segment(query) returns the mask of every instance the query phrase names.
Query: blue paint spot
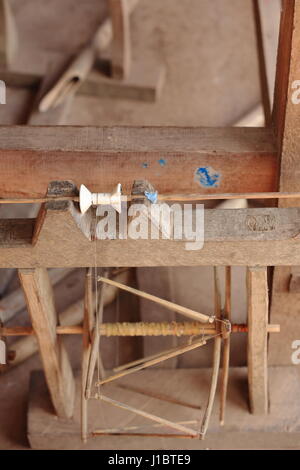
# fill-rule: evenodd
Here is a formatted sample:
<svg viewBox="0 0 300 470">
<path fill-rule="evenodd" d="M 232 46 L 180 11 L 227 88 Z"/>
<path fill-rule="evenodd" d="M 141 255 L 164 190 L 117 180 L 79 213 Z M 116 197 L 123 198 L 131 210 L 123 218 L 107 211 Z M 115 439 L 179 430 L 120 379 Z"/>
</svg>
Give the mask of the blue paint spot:
<svg viewBox="0 0 300 470">
<path fill-rule="evenodd" d="M 218 186 L 220 182 L 220 174 L 215 171 L 212 167 L 201 167 L 196 170 L 195 176 L 195 180 L 203 187 L 209 188 L 212 187 L 218 187 Z"/>
<path fill-rule="evenodd" d="M 149 192 L 145 191 L 144 193 L 147 198 L 151 203 L 155 204 L 157 202 L 158 198 L 158 194 L 157 190 L 156 192 Z"/>
<path fill-rule="evenodd" d="M 147 167 L 148 169 L 148 163 L 144 162 L 142 165 L 142 168 L 146 169 Z"/>
<path fill-rule="evenodd" d="M 167 162 L 166 160 L 162 158 L 163 159 L 158 160 L 159 165 L 162 167 L 166 166 Z"/>
</svg>

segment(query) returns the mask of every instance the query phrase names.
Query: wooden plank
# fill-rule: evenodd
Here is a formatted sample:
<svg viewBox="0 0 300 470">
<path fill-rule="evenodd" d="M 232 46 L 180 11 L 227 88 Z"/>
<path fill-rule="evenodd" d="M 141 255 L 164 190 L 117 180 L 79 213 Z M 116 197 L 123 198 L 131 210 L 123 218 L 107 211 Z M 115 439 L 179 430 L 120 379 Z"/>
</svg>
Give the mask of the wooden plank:
<svg viewBox="0 0 300 470">
<path fill-rule="evenodd" d="M 206 210 L 205 227 L 209 238 L 205 238 L 203 248 L 190 251 L 186 249 L 186 240 L 170 240 L 132 239 L 98 240 L 96 245 L 91 241 L 92 219 L 90 211 L 82 217 L 77 206 L 70 201 L 47 203 L 37 222 L 33 245 L 30 239 L 24 241 L 22 233 L 18 234 L 23 243 L 18 239 L 9 240 L 12 221 L 5 220 L 0 223 L 4 234 L 0 238 L 5 241 L 1 245 L 0 267 L 33 267 L 37 266 L 56 267 L 71 267 L 94 266 L 96 250 L 98 264 L 104 267 L 117 266 L 153 266 L 248 265 L 254 264 L 258 266 L 289 265 L 300 264 L 298 209 L 274 209 Z M 267 215 L 272 214 L 271 222 Z M 229 227 L 236 227 L 236 232 Z M 273 231 L 278 234 L 274 238 Z"/>
<path fill-rule="evenodd" d="M 38 342 L 47 382 L 51 396 L 54 408 L 58 416 L 65 418 L 70 418 L 73 414 L 75 394 L 75 387 L 73 375 L 70 363 L 63 345 L 56 334 L 57 316 L 55 308 L 52 289 L 46 268 L 38 268 L 37 269 L 19 270 L 20 281 L 23 288 L 26 299 L 28 309 Z"/>
<path fill-rule="evenodd" d="M 280 190 L 299 190 L 300 186 L 299 180 L 300 170 L 300 138 L 299 134 L 300 122 L 299 106 L 298 101 L 299 95 L 297 82 L 300 78 L 300 0 L 284 0 L 283 5 L 283 11 L 281 25 L 280 44 L 277 75 L 274 118 L 277 137 L 281 150 Z M 271 308 L 271 320 L 276 319 L 283 324 L 282 335 L 277 338 L 270 338 L 270 364 L 284 364 L 289 365 L 291 361 L 291 343 L 300 336 L 300 329 L 298 320 L 299 312 L 299 300 L 296 293 L 290 292 L 289 287 L 294 268 L 276 268 L 274 272 Z M 300 206 L 300 199 L 278 202 L 280 207 Z M 295 265 L 300 263 L 295 261 Z"/>
<path fill-rule="evenodd" d="M 130 29 L 130 22 L 128 4 L 127 0 L 109 0 L 109 5 L 112 24 L 113 32 L 113 38 L 111 52 L 111 59 L 112 77 L 121 80 L 128 77 L 130 69 L 131 59 Z"/>
<path fill-rule="evenodd" d="M 199 192 L 251 192 L 272 191 L 276 187 L 277 177 L 276 151 L 273 142 L 273 134 L 271 130 L 250 128 L 165 128 L 133 127 L 127 128 L 67 127 L 10 126 L 0 128 L 0 197 L 44 196 L 50 180 L 72 179 L 77 186 L 83 183 L 92 191 L 109 192 L 120 181 L 125 192 L 130 193 L 133 181 L 146 179 L 161 193 L 180 192 L 184 193 Z M 20 185 L 20 174 L 22 174 L 22 185 Z"/>
<path fill-rule="evenodd" d="M 256 415 L 268 413 L 268 380 L 267 357 L 267 347 L 268 303 L 268 293 L 267 268 L 255 268 L 249 267 L 247 271 L 248 303 L 248 376 L 250 407 L 251 413 Z"/>
</svg>

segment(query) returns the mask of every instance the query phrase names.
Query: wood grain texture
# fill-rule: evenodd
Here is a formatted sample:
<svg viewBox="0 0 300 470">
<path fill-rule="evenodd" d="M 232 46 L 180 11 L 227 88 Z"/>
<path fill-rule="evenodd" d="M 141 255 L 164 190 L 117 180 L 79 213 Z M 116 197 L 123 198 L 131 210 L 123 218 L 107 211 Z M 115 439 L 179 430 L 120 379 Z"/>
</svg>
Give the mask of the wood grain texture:
<svg viewBox="0 0 300 470">
<path fill-rule="evenodd" d="M 54 180 L 72 179 L 76 185 L 85 184 L 90 190 L 108 192 L 121 181 L 125 192 L 130 193 L 133 181 L 147 179 L 161 193 L 171 193 L 175 191 L 179 193 L 203 192 L 207 193 L 222 192 L 252 192 L 273 191 L 276 187 L 277 176 L 276 151 L 274 145 L 272 131 L 264 129 L 224 128 L 175 128 L 123 127 L 119 128 L 71 127 L 5 126 L 0 128 L 0 197 L 44 196 L 49 182 Z M 199 168 L 213 169 L 212 173 L 219 175 L 216 183 L 206 179 L 201 183 L 197 172 Z M 20 186 L 20 175 L 22 175 L 22 183 Z"/>
<path fill-rule="evenodd" d="M 1 0 L 0 3 L 0 64 L 9 68 L 16 54 L 18 46 L 18 39 L 17 28 L 14 15 L 12 8 L 11 1 L 9 0 Z"/>
<path fill-rule="evenodd" d="M 289 265 L 300 264 L 298 213 L 298 209 L 246 209 L 234 210 L 206 210 L 205 226 L 207 235 L 202 249 L 190 251 L 186 249 L 186 240 L 118 240 L 98 240 L 96 247 L 98 264 L 103 267 L 118 266 L 177 266 L 218 265 L 249 265 L 254 264 L 258 266 Z M 52 202 L 45 205 L 36 223 L 38 227 L 32 244 L 29 236 L 25 241 L 22 233 L 17 238 L 10 239 L 10 230 L 15 233 L 12 220 L 4 220 L 0 224 L 4 233 L 1 237 L 4 241 L 1 245 L 0 267 L 33 267 L 37 266 L 56 267 L 71 267 L 94 266 L 95 254 L 95 242 L 91 242 L 91 215 L 88 211 L 83 217 L 73 202 Z M 274 217 L 270 219 L 268 215 L 270 210 Z M 29 219 L 28 223 L 32 228 L 32 223 Z"/>
<path fill-rule="evenodd" d="M 283 6 L 276 87 L 274 118 L 277 137 L 281 151 L 280 191 L 298 190 L 300 186 L 299 180 L 300 174 L 300 136 L 299 132 L 300 126 L 300 104 L 292 103 L 292 96 L 295 91 L 292 87 L 294 81 L 300 80 L 300 0 L 284 0 Z M 271 308 L 271 321 L 275 319 L 282 324 L 282 334 L 278 338 L 270 337 L 270 364 L 291 364 L 292 342 L 300 336 L 300 329 L 298 325 L 299 303 L 298 295 L 289 291 L 289 285 L 293 268 L 276 268 L 274 272 Z M 279 207 L 300 206 L 300 199 L 279 201 Z M 295 259 L 295 265 L 300 264 Z"/>
<path fill-rule="evenodd" d="M 28 309 L 39 345 L 40 352 L 44 368 L 45 374 L 53 405 L 57 415 L 63 418 L 70 418 L 73 414 L 75 394 L 75 387 L 73 375 L 70 363 L 63 345 L 56 334 L 57 316 L 55 308 L 52 289 L 47 271 L 43 268 L 26 270 L 19 270 L 19 278 L 25 294 Z"/>
<path fill-rule="evenodd" d="M 268 413 L 268 380 L 267 357 L 267 342 L 268 334 L 267 330 L 268 320 L 268 293 L 267 268 L 255 268 L 250 267 L 247 272 L 248 304 L 248 379 L 250 406 L 251 413 L 256 415 Z"/>
<path fill-rule="evenodd" d="M 112 76 L 116 79 L 121 80 L 129 76 L 131 58 L 130 27 L 128 3 L 127 0 L 109 0 L 109 5 L 112 24 L 113 34 L 111 53 L 111 58 Z"/>
</svg>

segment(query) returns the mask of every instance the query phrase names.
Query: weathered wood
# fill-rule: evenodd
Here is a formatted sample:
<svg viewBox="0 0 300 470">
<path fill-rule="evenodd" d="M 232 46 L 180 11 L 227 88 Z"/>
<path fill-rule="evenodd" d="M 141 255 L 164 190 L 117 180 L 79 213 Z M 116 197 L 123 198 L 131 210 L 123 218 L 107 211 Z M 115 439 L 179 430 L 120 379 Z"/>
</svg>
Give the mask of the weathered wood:
<svg viewBox="0 0 300 470">
<path fill-rule="evenodd" d="M 71 104 L 73 100 L 73 95 L 67 97 L 64 102 L 59 104 L 55 107 L 43 112 L 39 111 L 39 107 L 41 100 L 55 81 L 65 63 L 65 59 L 64 57 L 60 63 L 53 63 L 48 66 L 45 77 L 41 80 L 31 111 L 30 115 L 27 122 L 28 125 L 37 125 L 41 126 L 52 125 L 60 125 L 65 124 L 66 116 L 70 108 Z"/>
<path fill-rule="evenodd" d="M 55 309 L 53 294 L 47 271 L 43 268 L 26 270 L 19 270 L 20 281 L 24 291 L 29 312 L 38 341 L 46 378 L 54 407 L 58 416 L 66 418 L 70 418 L 73 413 L 75 394 L 75 387 L 73 375 L 70 363 L 63 345 L 58 338 L 56 333 L 57 317 Z"/>
<path fill-rule="evenodd" d="M 299 176 L 300 172 L 300 139 L 299 132 L 300 126 L 299 89 L 300 71 L 299 67 L 300 57 L 300 0 L 284 0 L 280 36 L 280 44 L 276 85 L 274 122 L 278 140 L 281 150 L 280 191 L 300 190 Z M 280 338 L 271 338 L 269 344 L 271 364 L 291 364 L 291 342 L 300 336 L 300 328 L 297 320 L 299 316 L 299 302 L 297 294 L 289 291 L 289 284 L 293 271 L 288 268 L 274 269 L 271 308 L 270 316 L 273 322 L 275 318 L 282 322 L 282 334 Z M 300 206 L 300 198 L 279 202 L 279 207 Z M 300 264 L 295 259 L 295 265 Z"/>
<path fill-rule="evenodd" d="M 270 1 L 260 0 L 253 0 L 254 16 L 255 20 L 257 41 L 258 57 L 260 74 L 261 94 L 265 117 L 265 121 L 267 125 L 271 125 L 271 113 L 273 105 L 273 99 L 275 82 L 276 62 L 280 16 L 281 4 L 281 0 L 274 0 Z"/>
<path fill-rule="evenodd" d="M 3 322 L 6 322 L 10 320 L 19 312 L 25 308 L 26 304 L 23 291 L 21 288 L 17 288 L 7 295 L 3 297 L 0 301 L 0 315 Z M 49 270 L 49 277 L 52 284 L 53 285 L 57 284 L 63 279 L 70 274 L 71 270 L 67 269 L 60 270 Z"/>
<path fill-rule="evenodd" d="M 127 0 L 109 0 L 109 4 L 113 33 L 113 38 L 111 52 L 111 60 L 112 76 L 116 79 L 121 80 L 128 77 L 131 63 L 131 49 L 129 11 Z"/>
<path fill-rule="evenodd" d="M 0 3 L 0 64 L 7 67 L 11 66 L 12 62 L 15 57 L 17 51 L 18 43 L 18 37 L 14 14 L 13 13 L 10 0 L 1 0 Z"/>
<path fill-rule="evenodd" d="M 186 240 L 113 240 L 98 240 L 96 246 L 98 264 L 102 266 L 160 266 L 235 265 L 246 265 L 254 264 L 259 266 L 288 265 L 300 264 L 299 237 L 299 224 L 298 209 L 245 209 L 235 210 L 225 209 L 223 210 L 206 210 L 205 222 L 206 236 L 203 249 L 190 251 L 186 249 Z M 33 267 L 37 266 L 56 267 L 70 267 L 95 266 L 95 245 L 91 240 L 91 213 L 81 215 L 78 208 L 71 202 L 46 203 L 46 209 L 37 220 L 36 236 L 32 245 L 30 237 L 24 241 L 23 234 L 18 232 L 18 237 L 11 240 L 10 231 L 15 234 L 13 221 L 3 220 L 0 225 L 1 245 L 0 267 Z"/>
<path fill-rule="evenodd" d="M 272 131 L 266 129 L 216 128 L 126 128 L 67 127 L 10 126 L 0 128 L 0 197 L 35 197 L 44 196 L 49 182 L 58 179 L 71 179 L 78 187 L 83 183 L 93 192 L 109 192 L 121 181 L 125 193 L 130 193 L 133 181 L 146 179 L 161 193 L 170 193 L 175 191 L 179 193 L 251 192 L 274 191 L 277 183 L 277 162 Z M 22 174 L 22 183 L 20 186 L 20 174 Z M 101 167 L 101 171 L 94 171 Z"/>
<path fill-rule="evenodd" d="M 266 414 L 268 411 L 268 380 L 267 357 L 267 344 L 268 334 L 267 330 L 268 320 L 268 293 L 267 268 L 248 268 L 247 274 L 248 296 L 248 378 L 250 406 L 251 413 L 256 414 Z"/>
</svg>

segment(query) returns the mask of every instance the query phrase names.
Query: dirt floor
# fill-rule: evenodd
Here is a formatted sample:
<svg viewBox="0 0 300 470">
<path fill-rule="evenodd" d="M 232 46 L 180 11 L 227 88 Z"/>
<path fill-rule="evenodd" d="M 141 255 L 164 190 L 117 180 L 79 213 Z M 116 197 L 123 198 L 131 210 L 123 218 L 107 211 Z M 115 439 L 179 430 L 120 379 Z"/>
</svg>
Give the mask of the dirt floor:
<svg viewBox="0 0 300 470">
<path fill-rule="evenodd" d="M 167 125 L 190 126 L 229 126 L 260 102 L 260 90 L 254 25 L 251 0 L 150 0 L 142 0 L 132 16 L 132 39 L 134 60 L 146 61 L 154 59 L 165 64 L 167 69 L 167 79 L 160 98 L 155 104 L 148 103 L 77 96 L 64 123 L 76 125 Z M 41 71 L 63 51 L 73 53 L 86 41 L 106 12 L 106 4 L 95 0 L 80 2 L 76 0 L 52 0 L 46 3 L 39 0 L 27 0 L 23 2 L 12 1 L 20 33 L 20 47 L 18 60 L 15 67 L 31 71 Z M 42 366 L 37 355 L 21 366 L 0 377 L 0 449 L 27 449 L 26 424 L 29 376 L 31 371 Z M 173 270 L 173 287 L 176 286 L 176 301 L 191 307 L 209 311 L 212 307 L 212 268 L 186 268 Z M 0 107 L 0 124 L 25 123 L 33 98 L 32 94 L 23 90 L 9 89 L 7 97 L 7 105 Z M 235 318 L 242 322 L 246 320 L 245 291 L 245 274 L 243 269 L 235 270 Z M 76 280 L 70 280 L 69 287 L 70 293 L 57 294 L 59 312 L 82 295 L 77 287 L 82 281 L 78 273 Z M 242 337 L 233 347 L 233 365 L 245 365 L 245 341 Z M 190 367 L 208 366 L 210 362 L 210 352 L 201 360 L 193 354 L 186 361 L 182 360 L 177 366 Z M 80 364 L 80 342 L 69 342 L 74 367 L 78 368 Z M 115 305 L 106 312 L 107 318 L 113 318 L 117 309 Z M 121 359 L 116 358 L 106 366 L 111 367 Z M 116 354 L 110 346 L 111 354 Z M 25 318 L 24 312 L 19 318 Z"/>
</svg>

